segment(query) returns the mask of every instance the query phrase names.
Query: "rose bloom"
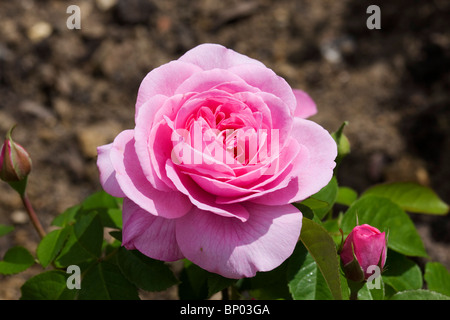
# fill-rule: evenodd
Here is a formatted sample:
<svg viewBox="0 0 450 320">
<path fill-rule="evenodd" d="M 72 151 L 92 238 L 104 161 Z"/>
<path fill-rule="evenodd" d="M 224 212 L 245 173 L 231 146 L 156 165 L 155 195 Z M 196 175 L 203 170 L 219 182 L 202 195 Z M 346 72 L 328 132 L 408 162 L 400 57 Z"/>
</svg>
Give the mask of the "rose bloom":
<svg viewBox="0 0 450 320">
<path fill-rule="evenodd" d="M 303 119 L 316 113 L 316 105 L 306 93 L 291 88 L 286 81 L 260 62 L 219 45 L 203 44 L 192 49 L 176 60 L 163 65 L 149 72 L 140 85 L 135 108 L 135 129 L 122 131 L 112 143 L 98 148 L 98 165 L 101 183 L 105 191 L 116 197 L 123 197 L 123 245 L 128 249 L 135 249 L 156 260 L 171 261 L 186 258 L 204 269 L 229 278 L 253 277 L 258 271 L 269 271 L 278 266 L 291 255 L 300 235 L 303 215 L 291 203 L 303 200 L 322 189 L 331 179 L 338 148 L 328 132 L 316 123 Z"/>
<path fill-rule="evenodd" d="M 386 259 L 387 246 L 385 232 L 382 233 L 376 228 L 367 224 L 363 224 L 354 228 L 347 237 L 343 245 L 342 251 L 340 254 L 344 267 L 353 261 L 355 257 L 364 274 L 363 278 L 366 280 L 372 275 L 373 271 L 368 270 L 370 266 L 378 266 L 382 269 L 384 266 Z M 352 270 L 347 276 L 354 280 L 359 277 L 356 272 Z"/>
</svg>

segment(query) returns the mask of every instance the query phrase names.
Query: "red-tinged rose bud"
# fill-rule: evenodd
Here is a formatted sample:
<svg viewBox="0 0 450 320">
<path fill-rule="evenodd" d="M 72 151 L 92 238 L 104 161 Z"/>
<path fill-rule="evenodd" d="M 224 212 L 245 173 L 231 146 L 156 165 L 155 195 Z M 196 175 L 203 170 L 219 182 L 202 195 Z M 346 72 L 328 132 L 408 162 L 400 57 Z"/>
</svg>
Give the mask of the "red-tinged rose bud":
<svg viewBox="0 0 450 320">
<path fill-rule="evenodd" d="M 32 161 L 29 155 L 25 149 L 21 146 L 13 141 L 11 137 L 11 134 L 15 126 L 13 126 L 6 135 L 6 138 L 1 150 L 0 159 L 0 179 L 11 183 L 18 182 L 23 180 L 27 177 L 31 170 Z"/>
<path fill-rule="evenodd" d="M 384 266 L 386 260 L 387 244 L 385 232 L 381 233 L 378 229 L 367 224 L 363 224 L 354 228 L 344 242 L 340 255 L 346 277 L 351 280 L 357 282 L 361 282 L 367 280 L 372 274 L 374 270 L 371 266 L 375 266 L 379 267 L 381 272 Z"/>
</svg>

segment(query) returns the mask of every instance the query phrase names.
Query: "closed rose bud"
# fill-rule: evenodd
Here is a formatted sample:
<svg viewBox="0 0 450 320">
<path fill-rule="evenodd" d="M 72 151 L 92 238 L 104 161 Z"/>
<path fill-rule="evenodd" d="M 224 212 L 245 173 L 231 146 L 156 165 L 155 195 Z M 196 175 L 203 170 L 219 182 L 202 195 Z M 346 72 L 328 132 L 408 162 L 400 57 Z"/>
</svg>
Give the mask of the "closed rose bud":
<svg viewBox="0 0 450 320">
<path fill-rule="evenodd" d="M 13 126 L 8 132 L 4 143 L 1 149 L 0 160 L 0 179 L 1 179 L 7 182 L 16 182 L 24 180 L 28 175 L 30 173 L 31 169 L 32 162 L 30 157 L 26 150 L 21 146 L 13 141 L 11 137 L 11 134 L 14 128 Z"/>
<path fill-rule="evenodd" d="M 344 242 L 340 255 L 346 277 L 352 281 L 359 282 L 366 280 L 373 274 L 373 269 L 369 266 L 378 266 L 381 272 L 386 260 L 386 254 L 387 248 L 385 232 L 381 233 L 378 229 L 367 224 L 363 224 L 354 228 Z"/>
</svg>

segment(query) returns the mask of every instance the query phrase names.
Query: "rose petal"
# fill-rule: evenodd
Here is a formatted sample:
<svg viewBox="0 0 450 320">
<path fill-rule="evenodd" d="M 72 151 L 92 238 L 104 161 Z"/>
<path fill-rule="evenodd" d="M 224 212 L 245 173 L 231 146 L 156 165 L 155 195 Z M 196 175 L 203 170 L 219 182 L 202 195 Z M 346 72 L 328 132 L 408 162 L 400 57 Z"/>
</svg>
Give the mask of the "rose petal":
<svg viewBox="0 0 450 320">
<path fill-rule="evenodd" d="M 262 197 L 251 200 L 257 203 L 269 205 L 278 205 L 285 202 L 291 203 L 301 201 L 321 190 L 331 179 L 333 175 L 333 170 L 336 165 L 334 161 L 337 155 L 337 146 L 333 139 L 326 130 L 319 125 L 311 121 L 295 117 L 292 136 L 298 140 L 299 144 L 308 150 L 309 160 L 307 165 L 296 166 L 297 170 L 295 176 L 286 187 L 275 191 Z"/>
<path fill-rule="evenodd" d="M 194 205 L 200 209 L 209 211 L 215 214 L 227 217 L 235 217 L 242 221 L 246 221 L 248 219 L 249 215 L 248 211 L 240 204 L 217 204 L 214 196 L 201 188 L 186 174 L 180 172 L 169 159 L 166 164 L 166 171 L 168 176 L 172 181 L 178 190 L 189 197 L 189 198 Z"/>
<path fill-rule="evenodd" d="M 385 238 L 385 232 L 382 233 L 377 229 L 369 225 L 363 225 L 353 229 L 353 237 L 352 239 L 356 256 L 359 263 L 365 273 L 366 277 L 370 276 L 371 272 L 369 273 L 367 269 L 370 265 L 378 265 L 379 260 L 381 256 L 384 265 L 385 257 L 385 245 L 386 247 Z"/>
<path fill-rule="evenodd" d="M 250 85 L 259 89 L 264 92 L 270 93 L 281 99 L 289 108 L 292 115 L 295 110 L 297 102 L 291 87 L 289 85 L 283 78 L 275 74 L 271 69 L 262 66 L 248 65 L 241 65 L 237 67 L 230 68 L 229 71 L 237 75 Z"/>
<path fill-rule="evenodd" d="M 212 88 L 213 89 L 224 91 L 231 94 L 247 92 L 255 93 L 256 92 L 262 92 L 257 88 L 251 86 L 244 81 L 240 78 L 238 79 L 240 80 L 225 82 L 217 85 Z"/>
<path fill-rule="evenodd" d="M 159 168 L 153 163 L 151 159 L 155 151 L 161 151 L 158 149 L 152 148 L 153 146 L 149 140 L 150 136 L 154 137 L 154 132 L 151 136 L 151 131 L 153 131 L 160 126 L 154 123 L 153 123 L 155 114 L 168 98 L 159 94 L 151 98 L 141 106 L 139 116 L 136 120 L 136 126 L 134 131 L 135 145 L 135 149 L 141 165 L 142 171 L 154 188 L 163 191 L 171 191 L 172 189 L 164 182 L 160 171 L 155 169 Z M 169 136 L 162 145 L 170 148 L 170 132 Z M 164 140 L 160 135 L 158 140 Z M 154 143 L 154 138 L 150 141 Z"/>
<path fill-rule="evenodd" d="M 260 191 L 255 189 L 251 190 L 247 188 L 241 188 L 228 183 L 220 181 L 216 179 L 191 173 L 189 176 L 204 190 L 214 195 L 222 197 L 235 197 L 244 196 L 255 193 Z"/>
<path fill-rule="evenodd" d="M 292 122 L 293 120 L 288 107 L 281 99 L 269 93 L 262 92 L 255 94 L 261 97 L 271 112 L 272 127 L 271 125 L 270 130 L 279 130 L 279 135 L 280 141 L 276 141 L 278 142 L 280 151 L 284 145 L 286 141 L 288 141 L 287 137 L 292 128 Z"/>
<path fill-rule="evenodd" d="M 126 196 L 145 210 L 155 215 L 171 219 L 180 217 L 187 213 L 192 205 L 187 197 L 177 191 L 165 192 L 154 189 L 143 173 L 134 146 L 134 130 L 125 130 L 117 136 L 113 143 L 110 156 L 114 168 L 116 172 L 116 178 L 119 185 Z"/>
<path fill-rule="evenodd" d="M 197 209 L 192 210 L 189 214 L 176 221 L 176 235 L 179 246 L 185 257 L 207 271 L 217 273 L 228 278 L 254 277 L 257 271 L 269 271 L 278 266 L 292 254 L 300 234 L 302 219 L 302 215 L 294 206 L 290 205 L 271 207 L 252 204 L 246 204 L 251 216 L 245 223 L 239 220 L 219 216 Z"/>
<path fill-rule="evenodd" d="M 175 94 L 179 94 L 191 92 L 198 92 L 200 93 L 207 92 L 215 87 L 231 82 L 235 83 L 239 82 L 243 83 L 243 88 L 247 88 L 249 86 L 243 82 L 241 78 L 233 73 L 226 70 L 220 69 L 213 69 L 195 73 L 178 86 L 176 90 L 175 89 Z"/>
<path fill-rule="evenodd" d="M 312 99 L 307 93 L 303 91 L 298 89 L 294 89 L 293 92 L 295 97 L 297 101 L 297 105 L 294 114 L 295 117 L 305 118 L 305 119 L 316 114 L 317 112 L 317 107 L 315 103 Z"/>
<path fill-rule="evenodd" d="M 161 217 L 157 217 L 150 213 L 144 210 L 126 197 L 123 202 L 123 229 L 122 242 L 125 247 L 130 250 L 136 249 L 147 256 L 156 259 L 166 261 L 173 261 L 178 260 L 184 257 L 179 248 L 176 239 L 175 228 L 176 224 L 175 219 L 166 219 Z"/>
<path fill-rule="evenodd" d="M 243 103 L 237 99 L 231 94 L 225 91 L 214 89 L 207 90 L 209 91 L 194 94 L 187 100 L 183 104 L 179 109 L 175 118 L 174 122 L 176 128 L 182 128 L 186 129 L 186 123 L 189 116 L 196 115 L 198 111 L 204 107 L 209 107 L 213 104 L 238 104 L 243 105 Z"/>
<path fill-rule="evenodd" d="M 267 127 L 262 127 L 257 129 L 268 129 L 273 127 L 272 122 L 272 112 L 269 108 L 264 100 L 263 96 L 261 96 L 262 92 L 251 92 L 245 91 L 247 92 L 236 92 L 233 96 L 237 99 L 241 101 L 246 105 L 254 112 L 260 113 L 262 117 L 262 121 Z"/>
<path fill-rule="evenodd" d="M 172 157 L 173 145 L 171 138 L 172 136 L 172 130 L 167 124 L 166 120 L 164 119 L 157 124 L 153 127 L 151 131 L 149 136 L 148 147 L 150 150 L 150 161 L 149 165 L 151 166 L 158 178 L 170 188 L 176 190 L 171 180 L 167 176 L 165 169 L 165 165 L 166 161 Z"/>
<path fill-rule="evenodd" d="M 185 53 L 185 54 L 177 60 L 181 61 L 188 62 L 200 67 L 205 70 L 215 69 L 213 68 L 226 69 L 237 65 L 246 64 L 250 64 L 264 66 L 261 62 L 217 44 L 211 44 L 208 43 L 199 45 Z"/>
<path fill-rule="evenodd" d="M 298 175 L 299 187 L 299 192 L 292 200 L 292 202 L 303 200 L 321 190 L 331 179 L 333 175 L 333 170 L 336 166 L 335 159 L 337 155 L 337 145 L 327 130 L 314 122 L 296 117 L 293 124 L 292 137 L 296 138 L 299 143 L 308 149 L 310 156 L 309 166 L 302 168 Z"/>
<path fill-rule="evenodd" d="M 164 95 L 169 97 L 173 95 L 180 84 L 197 72 L 203 71 L 202 69 L 192 64 L 176 60 L 175 60 L 154 69 L 148 73 L 141 83 L 138 92 L 136 104 L 136 113 L 135 117 L 137 118 L 140 107 L 152 97 L 158 94 Z"/>
<path fill-rule="evenodd" d="M 98 156 L 97 161 L 97 165 L 100 175 L 100 182 L 104 190 L 111 195 L 115 197 L 123 197 L 125 196 L 118 183 L 116 179 L 115 171 L 110 158 L 110 152 L 112 147 L 112 143 L 110 144 L 104 145 L 97 148 Z"/>
<path fill-rule="evenodd" d="M 173 162 L 184 171 L 189 172 L 200 173 L 211 172 L 213 176 L 235 176 L 231 167 L 222 161 L 220 161 L 213 156 L 198 150 L 185 141 L 190 133 L 190 132 L 183 128 L 175 129 L 174 123 L 166 117 L 165 118 L 167 125 L 171 128 L 172 132 L 171 140 L 174 141 L 171 157 L 171 161 Z"/>
<path fill-rule="evenodd" d="M 270 175 L 268 174 L 263 176 L 257 181 L 252 183 L 252 187 L 249 189 L 257 188 L 257 190 L 263 189 L 263 191 L 245 196 L 232 198 L 233 197 L 217 197 L 217 203 L 239 203 L 245 201 L 250 201 L 256 203 L 260 203 L 268 205 L 282 205 L 291 203 L 292 197 L 298 193 L 298 186 L 290 182 L 295 179 L 299 168 L 309 163 L 310 158 L 308 150 L 304 147 L 299 145 L 293 138 L 291 141 L 272 165 L 276 168 Z M 279 164 L 275 163 L 279 160 Z"/>
</svg>

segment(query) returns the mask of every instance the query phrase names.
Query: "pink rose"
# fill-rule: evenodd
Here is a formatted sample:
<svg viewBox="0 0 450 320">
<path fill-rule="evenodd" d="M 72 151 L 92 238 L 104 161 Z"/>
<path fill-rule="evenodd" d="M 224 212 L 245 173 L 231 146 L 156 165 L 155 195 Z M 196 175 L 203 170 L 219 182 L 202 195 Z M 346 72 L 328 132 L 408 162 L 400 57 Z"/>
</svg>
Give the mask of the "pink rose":
<svg viewBox="0 0 450 320">
<path fill-rule="evenodd" d="M 384 266 L 386 259 L 386 253 L 387 249 L 385 233 L 381 233 L 378 229 L 367 224 L 362 224 L 364 225 L 357 226 L 352 230 L 344 242 L 340 256 L 348 279 L 355 281 L 359 281 L 366 280 L 373 274 L 373 270 L 369 269 L 370 266 L 379 266 L 381 270 Z M 352 264 L 354 257 L 355 255 L 357 264 Z M 354 266 L 360 266 L 360 270 Z"/>
<path fill-rule="evenodd" d="M 307 94 L 299 90 L 294 90 L 280 77 L 260 62 L 219 45 L 203 44 L 192 49 L 178 59 L 152 70 L 142 81 L 137 97 L 134 129 L 122 131 L 112 143 L 98 148 L 98 166 L 103 189 L 114 196 L 124 197 L 123 212 L 123 245 L 129 249 L 136 249 L 156 260 L 171 261 L 186 258 L 204 269 L 231 278 L 253 277 L 257 271 L 268 271 L 278 266 L 292 254 L 301 230 L 302 214 L 290 203 L 302 200 L 317 192 L 329 182 L 332 176 L 337 150 L 336 144 L 328 132 L 316 123 L 303 119 L 316 113 L 316 106 Z"/>
</svg>

